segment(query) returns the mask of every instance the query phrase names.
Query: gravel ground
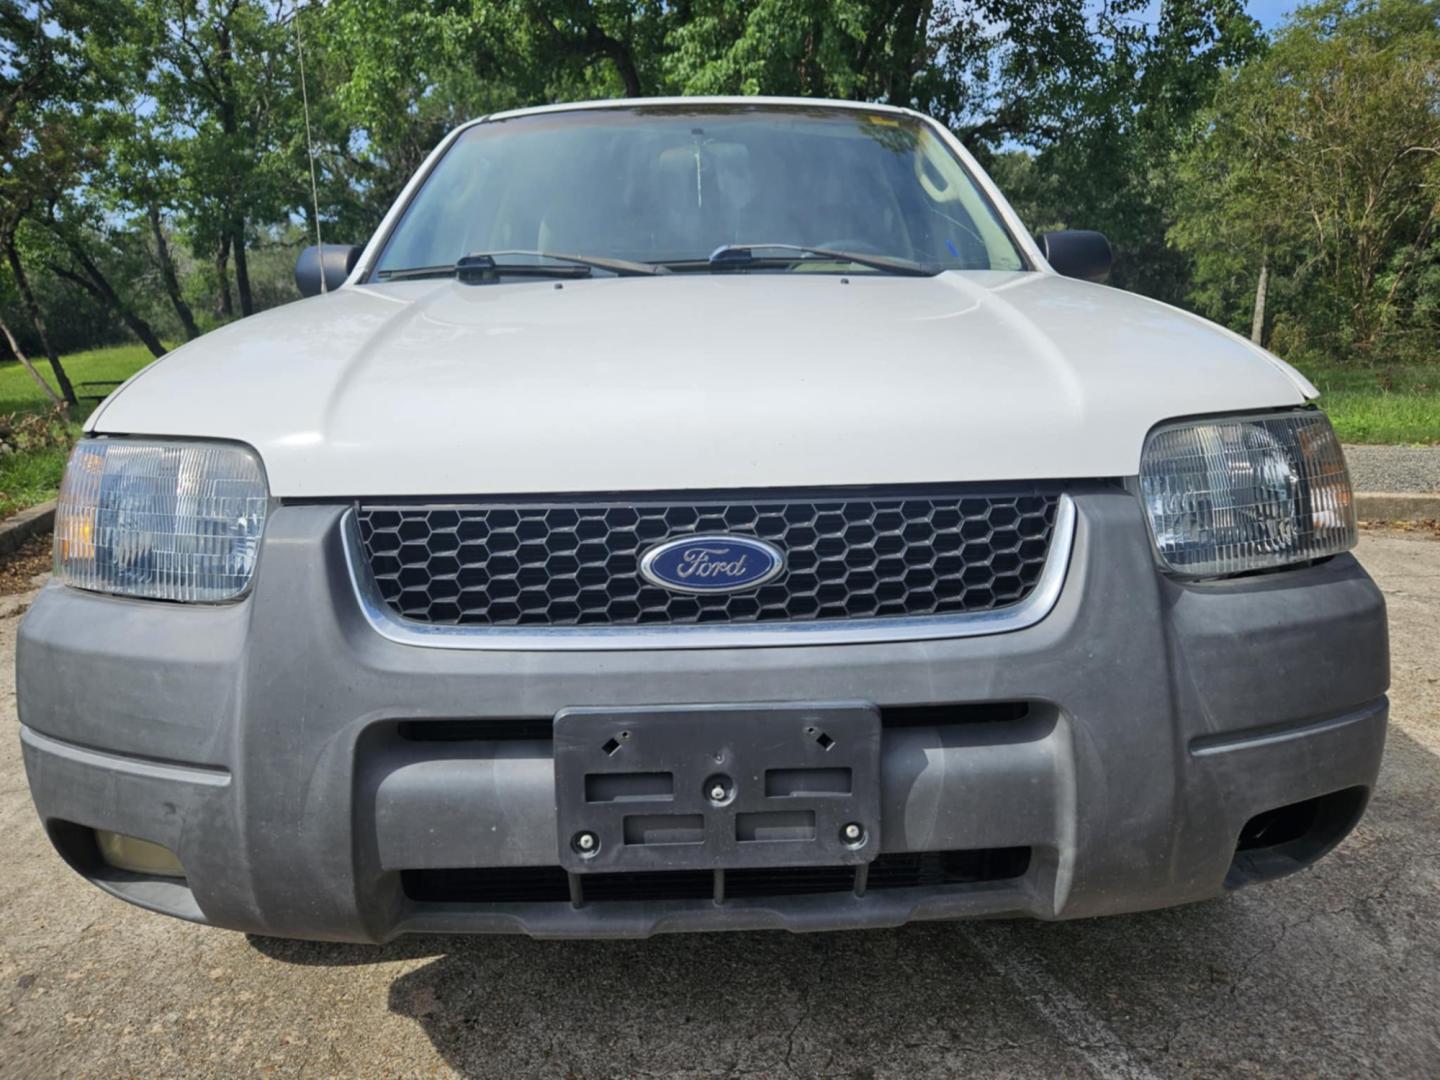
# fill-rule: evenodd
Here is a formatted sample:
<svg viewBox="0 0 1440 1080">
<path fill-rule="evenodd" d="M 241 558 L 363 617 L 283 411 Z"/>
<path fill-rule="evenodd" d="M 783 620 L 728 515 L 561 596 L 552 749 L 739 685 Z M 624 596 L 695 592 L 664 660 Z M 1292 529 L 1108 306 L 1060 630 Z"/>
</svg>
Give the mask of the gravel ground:
<svg viewBox="0 0 1440 1080">
<path fill-rule="evenodd" d="M 853 1080 L 957 1076 L 1142 1080 L 1157 1077 L 1431 1077 L 1440 1075 L 1440 639 L 1440 540 L 1418 532 L 1364 534 L 1359 554 L 1388 594 L 1394 647 L 1393 725 L 1381 783 L 1362 826 L 1336 852 L 1306 873 L 1218 901 L 1164 912 L 1075 923 L 1004 922 L 919 925 L 891 931 L 794 936 L 778 933 L 662 937 L 643 942 L 536 942 L 523 939 L 408 939 L 383 949 L 254 940 L 137 911 L 90 888 L 54 857 L 32 813 L 14 734 L 12 650 L 22 597 L 0 598 L 0 699 L 10 731 L 0 747 L 0 1077 L 232 1077 L 237 1075 L 407 1077 L 843 1077 Z"/>
<path fill-rule="evenodd" d="M 1371 445 L 1349 445 L 1344 448 L 1354 488 L 1361 492 L 1440 492 L 1440 447 L 1414 447 Z"/>
</svg>

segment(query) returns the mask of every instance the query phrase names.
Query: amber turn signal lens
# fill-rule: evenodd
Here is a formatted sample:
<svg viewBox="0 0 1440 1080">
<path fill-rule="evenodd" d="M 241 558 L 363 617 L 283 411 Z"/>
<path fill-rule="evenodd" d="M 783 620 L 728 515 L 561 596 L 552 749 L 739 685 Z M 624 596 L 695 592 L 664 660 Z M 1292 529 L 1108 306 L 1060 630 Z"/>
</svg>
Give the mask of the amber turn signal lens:
<svg viewBox="0 0 1440 1080">
<path fill-rule="evenodd" d="M 162 845 L 106 830 L 96 829 L 95 836 L 97 846 L 103 860 L 109 865 L 119 869 L 139 874 L 183 878 L 184 871 L 177 857 Z"/>
</svg>

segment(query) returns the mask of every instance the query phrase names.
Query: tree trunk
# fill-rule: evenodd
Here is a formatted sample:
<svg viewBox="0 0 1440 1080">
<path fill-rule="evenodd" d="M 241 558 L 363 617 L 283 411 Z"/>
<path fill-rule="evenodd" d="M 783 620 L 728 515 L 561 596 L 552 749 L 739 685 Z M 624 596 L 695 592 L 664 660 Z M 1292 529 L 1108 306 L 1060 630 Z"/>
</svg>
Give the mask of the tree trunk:
<svg viewBox="0 0 1440 1080">
<path fill-rule="evenodd" d="M 892 55 L 888 58 L 889 70 L 887 100 L 893 104 L 907 106 L 911 104 L 913 77 L 918 66 L 920 46 L 930 19 L 930 3 L 917 0 L 908 0 L 900 6 L 897 13 Z"/>
<path fill-rule="evenodd" d="M 47 383 L 21 348 L 16 338 L 6 323 L 0 318 L 0 331 L 8 342 L 11 349 L 17 358 L 48 397 L 57 408 L 64 409 L 66 404 L 51 386 Z"/>
<path fill-rule="evenodd" d="M 626 43 L 605 33 L 597 22 L 592 21 L 586 28 L 582 49 L 592 55 L 603 55 L 612 61 L 624 85 L 626 97 L 636 98 L 645 96 L 639 72 L 632 51 Z"/>
<path fill-rule="evenodd" d="M 611 57 L 624 84 L 626 97 L 636 98 L 643 97 L 644 93 L 639 73 L 629 48 L 617 42 L 617 47 L 611 52 Z"/>
<path fill-rule="evenodd" d="M 227 232 L 221 239 L 216 259 L 216 266 L 218 282 L 218 306 L 219 314 L 223 317 L 228 318 L 233 316 L 233 305 L 229 285 L 228 266 L 230 242 L 230 238 Z"/>
<path fill-rule="evenodd" d="M 62 267 L 54 267 L 55 272 L 87 289 L 98 299 L 116 312 L 135 335 L 152 353 L 157 359 L 168 352 L 150 325 L 122 300 L 98 266 L 77 242 L 67 241 L 67 247 L 84 272 L 83 276 L 69 272 Z"/>
<path fill-rule="evenodd" d="M 230 25 L 222 20 L 217 29 L 217 76 L 220 89 L 218 103 L 222 130 L 233 145 L 238 132 L 238 118 L 232 66 L 234 61 Z M 227 241 L 233 253 L 237 291 L 242 316 L 250 316 L 254 310 L 244 238 L 244 214 L 232 209 L 227 226 Z M 227 287 L 224 302 L 226 314 L 230 313 Z M 237 3 L 229 9 L 232 16 L 238 7 Z"/>
<path fill-rule="evenodd" d="M 199 336 L 199 330 L 190 307 L 182 295 L 174 263 L 164 235 L 161 218 L 158 206 L 151 204 L 148 208 L 148 214 L 156 246 L 157 256 L 163 284 L 189 341 Z"/>
<path fill-rule="evenodd" d="M 238 297 L 242 316 L 248 316 L 254 313 L 254 309 L 250 281 L 248 274 L 248 264 L 244 238 L 244 226 L 243 219 L 237 219 L 233 228 L 231 245 L 234 256 L 235 273 Z"/>
<path fill-rule="evenodd" d="M 45 351 L 64 401 L 71 406 L 79 405 L 74 389 L 50 340 L 43 316 L 33 293 L 12 235 L 5 241 L 5 253 L 16 282 L 24 307 L 34 326 Z"/>
<path fill-rule="evenodd" d="M 1250 338 L 1257 346 L 1263 346 L 1269 273 L 1268 254 L 1263 255 L 1256 291 Z"/>
</svg>

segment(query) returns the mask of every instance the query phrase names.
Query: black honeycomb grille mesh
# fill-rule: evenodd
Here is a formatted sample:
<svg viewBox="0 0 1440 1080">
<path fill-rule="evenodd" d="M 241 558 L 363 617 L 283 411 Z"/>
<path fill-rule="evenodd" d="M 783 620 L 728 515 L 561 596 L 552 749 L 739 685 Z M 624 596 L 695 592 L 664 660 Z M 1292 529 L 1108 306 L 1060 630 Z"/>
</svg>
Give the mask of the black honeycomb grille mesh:
<svg viewBox="0 0 1440 1080">
<path fill-rule="evenodd" d="M 926 496 L 623 503 L 395 505 L 361 504 L 357 509 L 361 541 L 381 597 L 398 615 L 424 623 L 502 626 L 551 626 L 745 623 L 926 615 L 991 610 L 1020 602 L 1034 588 L 1043 569 L 1056 519 L 1058 495 L 1026 492 Z M 786 570 L 757 589 L 731 594 L 687 596 L 648 583 L 639 574 L 640 559 L 652 545 L 687 534 L 730 532 L 774 542 L 786 555 Z"/>
</svg>

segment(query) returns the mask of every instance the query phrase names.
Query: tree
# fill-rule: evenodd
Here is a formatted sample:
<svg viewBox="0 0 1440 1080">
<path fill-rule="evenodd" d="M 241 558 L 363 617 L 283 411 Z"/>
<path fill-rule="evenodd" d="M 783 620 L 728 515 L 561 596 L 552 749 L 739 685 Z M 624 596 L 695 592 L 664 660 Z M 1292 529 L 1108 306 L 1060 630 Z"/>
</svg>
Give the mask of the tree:
<svg viewBox="0 0 1440 1080">
<path fill-rule="evenodd" d="M 154 118 L 132 94 L 122 94 L 105 133 L 106 170 L 103 182 L 87 193 L 89 202 L 104 209 L 109 218 L 123 217 L 149 239 L 145 249 L 186 340 L 199 336 L 200 331 L 192 308 L 184 294 L 170 242 L 170 221 L 179 204 L 182 181 L 176 167 L 174 150 Z"/>
<path fill-rule="evenodd" d="M 915 107 L 947 122 L 980 157 L 993 161 L 1020 144 L 1041 155 L 1043 168 L 1032 173 L 1019 201 L 1045 220 L 1106 229 L 1121 254 L 1116 280 L 1175 300 L 1184 292 L 1184 257 L 1166 245 L 1165 233 L 1174 218 L 1170 182 L 1174 157 L 1200 109 L 1208 105 L 1223 68 L 1255 53 L 1259 29 L 1238 0 L 1166 0 L 1152 25 L 1142 0 L 782 0 L 607 0 L 593 3 L 571 0 L 332 0 L 320 22 L 321 35 L 335 60 L 340 108 L 367 137 L 366 164 L 373 169 L 376 193 L 392 194 L 449 127 L 472 115 L 549 100 L 635 94 L 773 94 L 878 100 Z"/>
<path fill-rule="evenodd" d="M 1223 69 L 1259 51 L 1259 29 L 1238 0 L 1166 0 L 1151 23 L 1145 4 L 1126 0 L 1086 3 L 1067 0 L 866 0 L 824 3 L 813 0 L 698 0 L 689 21 L 670 30 L 667 72 L 674 90 L 685 93 L 773 93 L 861 98 L 911 106 L 945 121 L 986 164 L 995 168 L 1002 187 L 1031 224 L 1097 228 L 1107 233 L 1117 251 L 1115 283 L 1173 300 L 1181 298 L 1188 275 L 1184 257 L 1166 244 L 1165 234 L 1175 215 L 1171 181 L 1175 151 L 1186 143 L 1198 112 L 1209 104 Z"/>
<path fill-rule="evenodd" d="M 1297 351 L 1314 350 L 1332 358 L 1374 359 L 1433 344 L 1440 324 L 1435 318 L 1436 231 L 1440 221 L 1440 6 L 1432 0 L 1332 0 L 1296 11 L 1265 58 L 1234 73 L 1225 81 L 1201 139 L 1182 167 L 1186 211 L 1171 236 L 1197 262 L 1196 304 L 1236 326 L 1255 319 L 1243 282 L 1271 281 L 1278 344 Z"/>
<path fill-rule="evenodd" d="M 334 88 L 329 94 L 312 90 L 314 132 L 320 148 L 321 178 L 349 175 L 352 193 L 364 192 L 370 227 L 446 132 L 463 121 L 523 103 L 523 97 L 502 82 L 496 44 L 504 20 L 487 3 L 464 0 L 431 3 L 426 0 L 335 0 L 317 15 L 307 12 L 300 25 L 306 51 L 307 71 L 316 77 L 316 84 Z"/>
<path fill-rule="evenodd" d="M 1175 303 L 1184 300 L 1189 284 L 1190 265 L 1183 253 L 1167 243 L 1167 232 L 1181 212 L 1175 175 L 1177 159 L 1195 138 L 1200 115 L 1210 106 L 1225 71 L 1259 53 L 1263 44 L 1258 27 L 1237 0 L 1174 0 L 1162 6 L 1153 28 L 1117 17 L 1103 19 L 1095 31 L 1109 42 L 1087 67 L 1088 74 L 1074 88 L 1057 88 L 1042 106 L 1060 129 L 1032 143 L 1033 162 L 1023 163 L 1012 154 L 992 162 L 998 182 L 1033 226 L 1099 229 L 1110 239 L 1117 257 L 1112 283 Z"/>
<path fill-rule="evenodd" d="M 141 92 L 155 103 L 157 129 L 169 137 L 180 187 L 177 197 L 190 220 L 197 253 L 208 251 L 215 265 L 220 311 L 228 315 L 232 309 L 228 274 L 232 261 L 240 314 L 249 315 L 255 310 L 249 267 L 249 231 L 255 223 L 281 220 L 289 206 L 277 182 L 275 159 L 284 140 L 285 120 L 298 110 L 299 95 L 293 42 L 287 23 L 253 0 L 135 0 L 133 50 L 148 74 Z"/>
<path fill-rule="evenodd" d="M 0 336 L 3 336 L 13 354 L 49 399 L 58 407 L 64 407 L 67 403 L 49 384 L 36 368 L 12 329 L 2 316 L 0 318 Z"/>
<path fill-rule="evenodd" d="M 317 18 L 306 13 L 307 57 L 334 92 L 332 102 L 319 104 L 316 119 L 327 173 L 338 165 L 363 191 L 372 217 L 377 217 L 446 132 L 462 122 L 500 110 L 549 101 L 662 93 L 667 90 L 661 70 L 667 29 L 683 18 L 686 5 L 644 0 L 333 0 Z M 364 148 L 358 154 L 353 147 L 362 131 Z"/>
<path fill-rule="evenodd" d="M 74 165 L 76 145 L 70 133 L 73 117 L 69 104 L 89 80 L 85 65 L 75 46 L 75 31 L 88 15 L 82 5 L 59 2 L 20 3 L 15 0 L 0 0 L 0 249 L 16 293 L 52 369 L 65 403 L 77 405 L 76 395 L 52 341 L 22 253 L 24 223 L 61 186 Z M 35 374 L 8 325 L 3 333 L 19 359 Z"/>
</svg>

